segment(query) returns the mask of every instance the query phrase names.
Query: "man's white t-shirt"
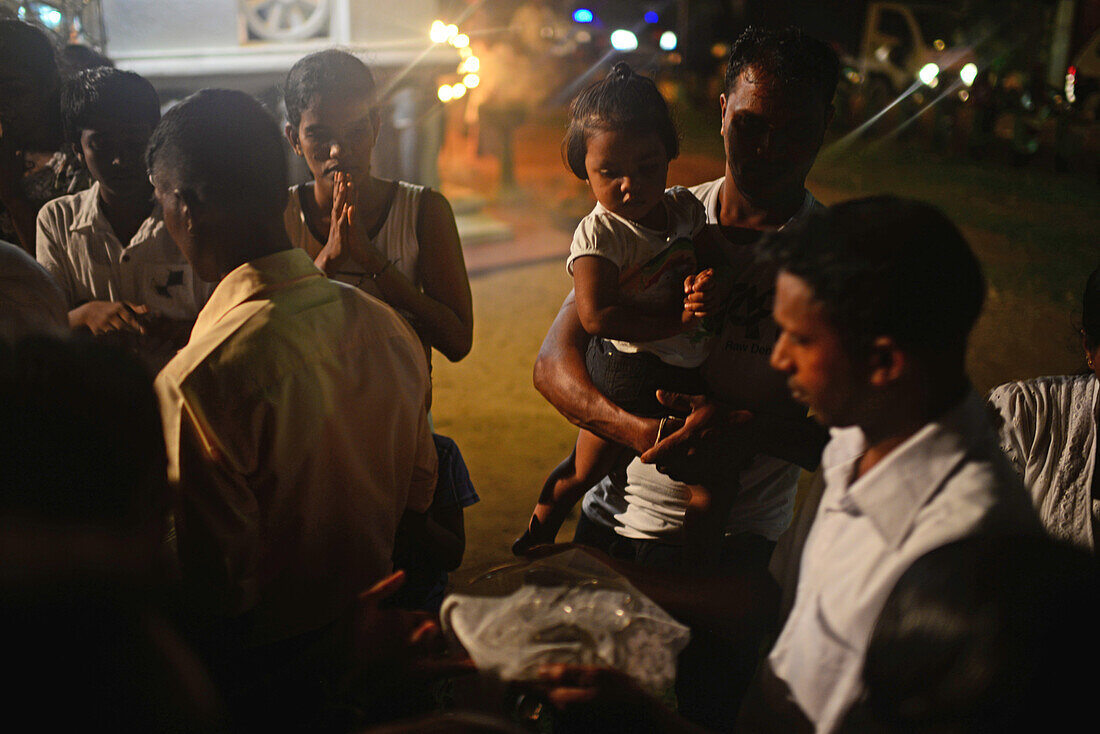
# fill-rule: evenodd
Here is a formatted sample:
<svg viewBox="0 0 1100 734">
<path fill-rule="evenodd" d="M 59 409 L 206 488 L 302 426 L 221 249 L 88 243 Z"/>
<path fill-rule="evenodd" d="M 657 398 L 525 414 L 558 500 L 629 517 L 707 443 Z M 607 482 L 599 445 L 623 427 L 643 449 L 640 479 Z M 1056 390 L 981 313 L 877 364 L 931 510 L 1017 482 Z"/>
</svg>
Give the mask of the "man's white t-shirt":
<svg viewBox="0 0 1100 734">
<path fill-rule="evenodd" d="M 784 376 L 769 367 L 770 353 L 780 332 L 772 317 L 776 272 L 774 267 L 758 261 L 754 245 L 736 245 L 725 240 L 718 227 L 720 190 L 725 179 L 721 178 L 689 189 L 706 209 L 707 225 L 702 236 L 712 236 L 731 264 L 734 281 L 727 319 L 702 369 L 714 397 L 730 406 L 791 419 L 805 416 L 805 409 L 791 399 Z M 622 475 L 605 478 L 586 494 L 581 508 L 590 520 L 609 527 L 624 537 L 680 543 L 684 515 L 690 495 L 688 487 L 635 458 Z M 748 467 L 730 478 L 731 485 L 741 485 L 727 524 L 727 534 L 751 532 L 775 541 L 790 523 L 799 466 L 771 456 L 758 455 Z M 803 204 L 791 222 L 821 206 L 808 191 Z"/>
</svg>

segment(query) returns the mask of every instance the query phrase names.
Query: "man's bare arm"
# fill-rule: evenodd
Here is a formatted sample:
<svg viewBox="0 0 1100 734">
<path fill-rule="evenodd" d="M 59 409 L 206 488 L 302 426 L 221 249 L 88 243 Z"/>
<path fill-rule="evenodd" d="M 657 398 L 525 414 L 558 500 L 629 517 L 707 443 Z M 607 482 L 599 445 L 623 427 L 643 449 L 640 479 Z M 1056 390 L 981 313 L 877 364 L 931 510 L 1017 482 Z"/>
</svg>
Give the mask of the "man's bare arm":
<svg viewBox="0 0 1100 734">
<path fill-rule="evenodd" d="M 613 403 L 600 393 L 591 380 L 585 364 L 585 353 L 590 337 L 581 324 L 572 292 L 565 300 L 542 344 L 534 368 L 533 379 L 536 389 L 573 424 L 605 438 L 640 452 L 652 446 L 656 438 L 658 421 L 632 415 Z"/>
</svg>

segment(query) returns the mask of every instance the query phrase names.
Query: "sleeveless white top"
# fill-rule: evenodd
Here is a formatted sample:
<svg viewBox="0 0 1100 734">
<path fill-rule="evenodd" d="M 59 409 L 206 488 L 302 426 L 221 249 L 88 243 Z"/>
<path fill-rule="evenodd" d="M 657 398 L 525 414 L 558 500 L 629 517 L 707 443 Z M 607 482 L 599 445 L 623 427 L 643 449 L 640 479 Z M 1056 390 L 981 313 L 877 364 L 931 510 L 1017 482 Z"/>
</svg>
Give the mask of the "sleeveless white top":
<svg viewBox="0 0 1100 734">
<path fill-rule="evenodd" d="M 419 245 L 417 237 L 417 224 L 421 197 L 426 187 L 396 180 L 396 191 L 387 217 L 372 243 L 387 260 L 393 261 L 392 267 L 398 270 L 418 289 L 422 289 L 418 269 Z M 315 237 L 306 222 L 301 200 L 301 196 L 311 196 L 312 192 L 304 184 L 290 187 L 288 201 L 284 214 L 284 225 L 293 246 L 306 250 L 314 259 L 325 245 Z M 385 300 L 373 280 L 360 264 L 349 258 L 337 271 L 330 274 L 332 279 L 355 286 L 375 297 Z M 420 334 L 418 325 L 410 313 L 396 309 Z"/>
</svg>

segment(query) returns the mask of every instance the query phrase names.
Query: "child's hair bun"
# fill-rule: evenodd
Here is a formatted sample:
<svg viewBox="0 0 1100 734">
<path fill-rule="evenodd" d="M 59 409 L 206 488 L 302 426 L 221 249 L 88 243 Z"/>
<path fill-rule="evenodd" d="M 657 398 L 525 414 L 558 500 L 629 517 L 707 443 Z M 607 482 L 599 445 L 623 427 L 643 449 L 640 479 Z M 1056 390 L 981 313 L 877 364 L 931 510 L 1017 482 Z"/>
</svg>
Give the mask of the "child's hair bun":
<svg viewBox="0 0 1100 734">
<path fill-rule="evenodd" d="M 627 62 L 621 61 L 614 65 L 608 77 L 610 79 L 618 81 L 623 81 L 630 78 L 633 74 L 633 71 Z"/>
</svg>

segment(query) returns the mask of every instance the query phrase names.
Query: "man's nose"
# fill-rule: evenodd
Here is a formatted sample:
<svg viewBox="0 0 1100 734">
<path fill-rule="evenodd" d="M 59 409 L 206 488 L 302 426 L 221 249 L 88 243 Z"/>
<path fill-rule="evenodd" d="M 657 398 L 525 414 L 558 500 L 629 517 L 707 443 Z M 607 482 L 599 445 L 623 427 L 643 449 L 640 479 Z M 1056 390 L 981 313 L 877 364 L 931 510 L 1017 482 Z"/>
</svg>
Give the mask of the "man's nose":
<svg viewBox="0 0 1100 734">
<path fill-rule="evenodd" d="M 789 360 L 786 354 L 786 337 L 782 333 L 774 345 L 769 361 L 771 367 L 776 370 L 781 372 L 785 372 L 789 371 Z"/>
</svg>

